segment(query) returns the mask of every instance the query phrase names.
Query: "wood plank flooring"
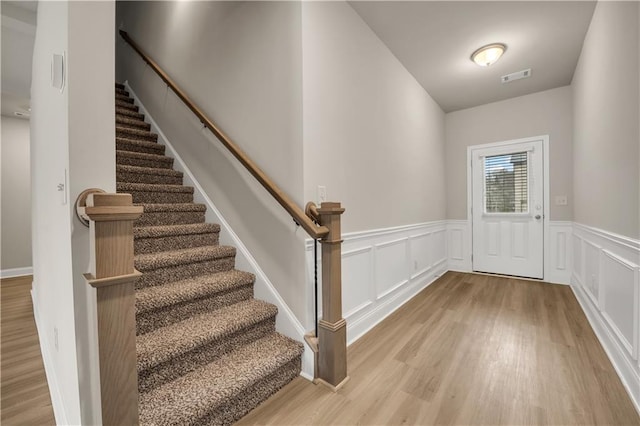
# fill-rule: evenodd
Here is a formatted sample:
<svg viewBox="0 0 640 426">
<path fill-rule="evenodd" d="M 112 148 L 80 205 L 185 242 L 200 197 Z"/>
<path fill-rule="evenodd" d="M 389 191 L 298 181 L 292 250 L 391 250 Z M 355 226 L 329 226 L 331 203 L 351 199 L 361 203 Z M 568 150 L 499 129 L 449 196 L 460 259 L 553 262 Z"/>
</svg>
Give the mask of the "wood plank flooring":
<svg viewBox="0 0 640 426">
<path fill-rule="evenodd" d="M 586 425 L 640 425 L 640 419 L 614 370 L 569 287 L 508 278 L 449 272 L 418 295 L 350 347 L 348 353 L 350 380 L 340 392 L 335 394 L 300 377 L 241 420 L 239 424 L 305 425 L 314 424 L 397 424 Z"/>
<path fill-rule="evenodd" d="M 30 276 L 0 280 L 1 315 L 0 364 L 0 421 L 2 425 L 54 425 L 55 421 L 41 355 L 38 337 L 34 319 L 30 292 L 32 278 Z"/>
</svg>

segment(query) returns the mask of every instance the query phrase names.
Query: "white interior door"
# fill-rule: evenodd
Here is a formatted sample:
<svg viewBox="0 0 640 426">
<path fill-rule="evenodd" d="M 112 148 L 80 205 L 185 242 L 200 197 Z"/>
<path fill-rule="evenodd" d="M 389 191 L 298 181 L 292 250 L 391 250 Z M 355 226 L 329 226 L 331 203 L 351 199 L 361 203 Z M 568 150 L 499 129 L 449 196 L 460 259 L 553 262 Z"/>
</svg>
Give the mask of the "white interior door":
<svg viewBox="0 0 640 426">
<path fill-rule="evenodd" d="M 479 147 L 471 150 L 472 164 L 472 262 L 474 271 L 495 273 L 542 279 L 544 274 L 543 269 L 544 208 L 543 179 L 543 140 L 536 140 L 483 148 Z"/>
</svg>

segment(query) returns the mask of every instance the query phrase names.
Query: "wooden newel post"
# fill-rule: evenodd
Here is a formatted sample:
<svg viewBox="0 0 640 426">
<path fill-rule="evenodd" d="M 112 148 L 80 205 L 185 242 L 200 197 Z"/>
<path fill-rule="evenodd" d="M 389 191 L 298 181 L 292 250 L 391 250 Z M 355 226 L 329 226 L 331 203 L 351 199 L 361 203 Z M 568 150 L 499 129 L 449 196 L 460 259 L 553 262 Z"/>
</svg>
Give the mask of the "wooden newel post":
<svg viewBox="0 0 640 426">
<path fill-rule="evenodd" d="M 345 211 L 338 202 L 323 202 L 317 210 L 320 225 L 329 228 L 329 233 L 321 240 L 322 248 L 322 318 L 318 324 L 318 337 L 319 355 L 318 380 L 335 390 L 341 387 L 347 380 L 346 322 L 342 316 L 341 249 L 341 234 L 340 217 Z"/>
<path fill-rule="evenodd" d="M 127 194 L 92 193 L 87 197 L 84 215 L 90 219 L 91 272 L 85 275 L 87 282 L 97 290 L 97 316 L 100 374 L 102 419 L 104 425 L 129 425 L 138 424 L 138 403 L 136 351 L 135 296 L 134 284 L 141 274 L 134 267 L 133 223 L 143 212 L 142 206 L 132 206 L 132 196 Z"/>
</svg>

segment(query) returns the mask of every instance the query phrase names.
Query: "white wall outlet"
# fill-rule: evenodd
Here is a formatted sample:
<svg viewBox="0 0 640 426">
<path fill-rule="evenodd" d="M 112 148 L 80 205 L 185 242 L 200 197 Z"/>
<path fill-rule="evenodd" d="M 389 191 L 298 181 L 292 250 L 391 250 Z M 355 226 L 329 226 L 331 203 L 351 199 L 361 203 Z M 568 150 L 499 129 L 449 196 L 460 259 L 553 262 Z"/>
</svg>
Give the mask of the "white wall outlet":
<svg viewBox="0 0 640 426">
<path fill-rule="evenodd" d="M 318 186 L 318 204 L 320 204 L 327 201 L 327 197 L 326 186 Z"/>
<path fill-rule="evenodd" d="M 59 344 L 58 335 L 58 331 L 57 327 L 54 327 L 54 345 L 56 352 L 59 352 Z"/>
<path fill-rule="evenodd" d="M 568 204 L 566 195 L 557 195 L 559 196 L 555 196 L 555 204 L 558 205 L 566 205 Z"/>
</svg>

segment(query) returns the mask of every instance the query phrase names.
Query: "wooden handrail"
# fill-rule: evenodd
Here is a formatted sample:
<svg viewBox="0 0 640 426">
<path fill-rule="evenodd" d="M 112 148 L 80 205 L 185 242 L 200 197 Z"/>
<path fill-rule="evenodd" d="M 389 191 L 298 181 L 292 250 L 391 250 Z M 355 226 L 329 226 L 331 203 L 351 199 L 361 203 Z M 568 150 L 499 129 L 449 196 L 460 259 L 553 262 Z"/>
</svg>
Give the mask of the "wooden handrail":
<svg viewBox="0 0 640 426">
<path fill-rule="evenodd" d="M 177 85 L 159 66 L 153 59 L 148 56 L 134 40 L 130 37 L 126 31 L 120 30 L 119 32 L 122 37 L 141 57 L 176 94 L 192 112 L 196 115 L 203 125 L 209 129 L 231 153 L 262 185 L 292 217 L 297 224 L 303 227 L 312 238 L 318 239 L 327 235 L 329 231 L 328 227 L 318 225 L 303 212 L 301 208 L 294 203 L 283 190 L 278 187 L 259 167 L 256 163 L 207 117 L 204 113 Z"/>
</svg>

